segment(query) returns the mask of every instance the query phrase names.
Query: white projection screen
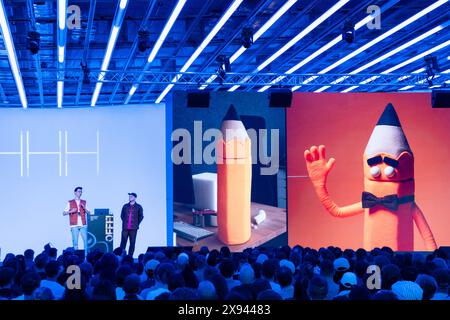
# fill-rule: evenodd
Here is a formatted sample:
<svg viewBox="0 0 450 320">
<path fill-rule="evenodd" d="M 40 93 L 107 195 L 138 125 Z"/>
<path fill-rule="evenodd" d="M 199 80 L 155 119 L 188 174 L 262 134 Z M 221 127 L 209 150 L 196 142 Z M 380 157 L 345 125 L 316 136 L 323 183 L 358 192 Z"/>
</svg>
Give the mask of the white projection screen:
<svg viewBox="0 0 450 320">
<path fill-rule="evenodd" d="M 16 254 L 23 253 L 28 247 L 40 253 L 45 244 L 49 242 L 60 251 L 72 245 L 69 224 L 69 217 L 61 215 L 68 200 L 73 199 L 75 186 L 83 187 L 83 197 L 92 213 L 95 208 L 109 208 L 114 214 L 114 248 L 120 245 L 121 226 L 120 213 L 123 204 L 128 203 L 128 192 L 137 192 L 137 201 L 144 208 L 144 219 L 137 234 L 136 255 L 145 252 L 148 246 L 167 246 L 167 207 L 166 170 L 166 109 L 164 104 L 108 107 L 73 109 L 0 109 L 0 236 L 1 260 L 9 252 Z M 78 246 L 83 249 L 83 243 L 80 237 Z"/>
</svg>

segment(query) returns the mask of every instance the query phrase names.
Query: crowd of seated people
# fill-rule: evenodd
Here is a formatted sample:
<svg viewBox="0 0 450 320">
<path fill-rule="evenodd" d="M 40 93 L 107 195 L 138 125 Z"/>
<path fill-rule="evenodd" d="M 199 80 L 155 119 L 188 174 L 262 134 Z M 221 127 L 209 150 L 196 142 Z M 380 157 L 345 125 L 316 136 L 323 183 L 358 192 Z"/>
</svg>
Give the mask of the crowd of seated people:
<svg viewBox="0 0 450 320">
<path fill-rule="evenodd" d="M 229 247 L 223 247 L 219 250 L 209 250 L 205 246 L 196 251 L 167 248 L 150 249 L 135 260 L 118 247 L 113 253 L 91 252 L 85 258 L 76 251 L 67 249 L 59 256 L 56 248 L 46 246 L 43 252 L 36 255 L 33 250 L 26 250 L 23 255 L 7 254 L 0 264 L 0 300 L 13 300 L 449 300 L 450 279 L 449 258 L 443 248 L 430 253 L 395 253 L 387 247 L 366 251 L 362 249 L 354 250 L 330 247 L 317 250 L 300 246 L 290 247 L 248 249 L 238 253 L 231 253 Z"/>
</svg>

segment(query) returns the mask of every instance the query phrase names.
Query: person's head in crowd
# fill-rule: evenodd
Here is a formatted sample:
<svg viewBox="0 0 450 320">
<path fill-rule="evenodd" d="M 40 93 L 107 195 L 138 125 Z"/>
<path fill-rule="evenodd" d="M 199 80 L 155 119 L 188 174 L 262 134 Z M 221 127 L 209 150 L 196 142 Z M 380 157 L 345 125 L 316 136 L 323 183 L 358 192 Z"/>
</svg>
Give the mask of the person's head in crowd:
<svg viewBox="0 0 450 320">
<path fill-rule="evenodd" d="M 167 257 L 166 256 L 163 251 L 159 251 L 155 253 L 154 259 L 155 259 L 162 263 L 163 262 L 165 261 Z"/>
<path fill-rule="evenodd" d="M 241 284 L 252 284 L 255 280 L 255 276 L 254 271 L 250 264 L 245 264 L 240 268 L 239 275 L 239 279 L 241 282 Z"/>
<path fill-rule="evenodd" d="M 221 246 L 220 252 L 220 256 L 223 260 L 225 258 L 227 259 L 231 258 L 231 252 L 229 248 L 230 247 L 224 246 L 222 248 Z"/>
<path fill-rule="evenodd" d="M 275 276 L 275 274 L 279 264 L 278 260 L 274 259 L 270 259 L 263 262 L 261 273 L 263 278 L 269 281 L 273 281 Z"/>
<path fill-rule="evenodd" d="M 400 269 L 397 265 L 393 264 L 387 264 L 381 269 L 382 283 L 382 289 L 389 290 L 391 289 L 392 284 L 393 284 L 398 281 L 402 280 L 401 270 Z"/>
<path fill-rule="evenodd" d="M 437 287 L 437 291 L 445 293 L 448 293 L 448 289 L 450 285 L 450 269 L 446 268 L 438 268 L 434 270 L 432 274 L 434 278 L 436 281 Z"/>
<path fill-rule="evenodd" d="M 345 249 L 343 252 L 343 257 L 345 257 L 350 263 L 354 257 L 355 253 L 354 250 L 350 249 Z"/>
<path fill-rule="evenodd" d="M 101 268 L 105 268 L 107 267 L 111 268 L 115 270 L 117 269 L 119 265 L 119 261 L 117 257 L 112 253 L 107 253 L 103 254 L 100 260 L 100 264 Z"/>
<path fill-rule="evenodd" d="M 124 258 L 125 253 L 126 253 L 124 249 L 120 247 L 113 249 L 113 253 L 117 258 L 119 262 L 120 263 L 121 263 L 123 256 Z"/>
<path fill-rule="evenodd" d="M 262 266 L 264 262 L 269 259 L 267 255 L 263 253 L 260 253 L 257 257 L 255 262 L 261 264 Z"/>
<path fill-rule="evenodd" d="M 381 254 L 381 253 L 375 257 L 374 260 L 374 264 L 378 266 L 381 269 L 386 265 L 390 264 L 391 262 L 387 256 L 385 255 L 387 254 Z"/>
<path fill-rule="evenodd" d="M 205 280 L 200 282 L 197 291 L 200 300 L 216 300 L 217 298 L 216 290 L 212 282 L 208 281 L 209 280 Z"/>
<path fill-rule="evenodd" d="M 169 292 L 164 292 L 160 294 L 155 297 L 154 300 L 169 300 L 171 295 L 171 293 Z"/>
<path fill-rule="evenodd" d="M 252 285 L 252 292 L 254 297 L 258 297 L 259 293 L 265 290 L 271 289 L 271 285 L 270 285 L 269 281 L 268 281 L 264 279 L 256 279 Z"/>
<path fill-rule="evenodd" d="M 418 275 L 418 271 L 416 267 L 412 266 L 407 266 L 403 268 L 402 268 L 401 272 L 402 278 L 403 280 L 415 282 Z"/>
<path fill-rule="evenodd" d="M 0 267 L 0 289 L 10 289 L 13 284 L 15 275 L 15 270 L 9 267 Z M 10 296 L 10 293 L 8 293 L 8 296 Z"/>
<path fill-rule="evenodd" d="M 355 286 L 357 285 L 357 278 L 354 272 L 347 272 L 345 273 L 344 273 L 340 281 L 340 292 L 350 290 Z"/>
<path fill-rule="evenodd" d="M 45 265 L 47 264 L 48 260 L 48 255 L 44 253 L 42 253 L 36 256 L 34 261 L 36 269 L 39 272 L 44 272 Z"/>
<path fill-rule="evenodd" d="M 207 246 L 202 246 L 199 251 L 199 254 L 206 256 L 209 252 L 209 250 Z"/>
<path fill-rule="evenodd" d="M 343 253 L 341 248 L 337 247 L 333 247 L 333 252 L 335 256 L 335 258 L 337 258 L 341 257 Z"/>
<path fill-rule="evenodd" d="M 197 291 L 191 288 L 181 287 L 173 291 L 170 295 L 169 300 L 196 300 L 200 299 L 198 297 Z"/>
<path fill-rule="evenodd" d="M 10 267 L 14 269 L 15 271 L 17 268 L 17 261 L 15 255 L 11 253 L 7 253 L 3 261 L 3 265 L 2 266 L 6 267 Z"/>
<path fill-rule="evenodd" d="M 22 276 L 21 281 L 21 288 L 23 292 L 24 298 L 24 300 L 29 300 L 33 299 L 32 295 L 36 289 L 40 287 L 41 278 L 38 273 L 34 272 L 27 272 Z"/>
<path fill-rule="evenodd" d="M 258 263 L 254 262 L 252 263 L 251 264 L 251 265 L 254 271 L 255 275 L 255 279 L 260 279 L 261 277 L 261 273 L 262 265 Z"/>
<path fill-rule="evenodd" d="M 335 259 L 333 263 L 334 267 L 334 270 L 337 272 L 344 272 L 348 271 L 350 267 L 350 263 L 349 262 L 346 258 L 342 257 Z"/>
<path fill-rule="evenodd" d="M 199 271 L 203 270 L 206 266 L 206 259 L 205 255 L 200 254 L 196 254 L 195 256 L 194 263 L 194 269 L 195 271 Z"/>
<path fill-rule="evenodd" d="M 421 266 L 425 265 L 426 260 L 424 255 L 422 253 L 416 252 L 414 252 L 412 258 L 412 262 L 413 266 L 417 267 L 418 268 L 423 267 Z"/>
<path fill-rule="evenodd" d="M 361 248 L 360 248 L 356 250 L 355 254 L 356 260 L 362 260 L 366 259 L 367 255 L 367 251 L 365 249 Z"/>
<path fill-rule="evenodd" d="M 309 280 L 310 279 L 315 275 L 314 271 L 314 267 L 311 263 L 307 262 L 306 262 L 301 265 L 299 272 L 302 276 Z"/>
<path fill-rule="evenodd" d="M 279 268 L 276 273 L 276 277 L 281 288 L 287 287 L 291 285 L 292 284 L 292 280 L 293 274 L 290 268 L 283 266 Z"/>
<path fill-rule="evenodd" d="M 212 250 L 207 254 L 206 261 L 208 265 L 214 267 L 218 264 L 219 260 L 219 251 L 215 249 L 213 250 Z"/>
<path fill-rule="evenodd" d="M 154 273 L 157 267 L 160 263 L 158 260 L 152 259 L 148 261 L 147 261 L 144 267 L 144 271 L 147 276 L 148 279 L 154 279 Z"/>
<path fill-rule="evenodd" d="M 33 250 L 31 249 L 26 249 L 24 252 L 24 256 L 27 268 L 28 269 L 32 267 L 34 262 L 34 254 L 35 254 Z"/>
<path fill-rule="evenodd" d="M 116 290 L 115 290 L 113 282 L 112 282 L 108 280 L 99 280 L 93 289 L 92 296 L 92 300 L 116 300 Z"/>
<path fill-rule="evenodd" d="M 301 254 L 295 251 L 291 251 L 290 259 L 289 260 L 293 262 L 296 268 L 302 263 L 302 258 Z"/>
<path fill-rule="evenodd" d="M 105 280 L 110 281 L 114 283 L 116 283 L 116 270 L 112 268 L 105 268 L 101 270 L 99 274 L 99 279 L 101 280 Z"/>
<path fill-rule="evenodd" d="M 284 259 L 279 262 L 279 267 L 285 267 L 289 269 L 291 271 L 292 275 L 294 275 L 296 270 L 295 271 L 295 267 L 294 263 L 286 259 Z"/>
<path fill-rule="evenodd" d="M 311 300 L 324 300 L 326 297 L 328 293 L 328 284 L 326 280 L 322 277 L 320 276 L 315 276 L 308 282 L 307 293 L 308 295 Z"/>
<path fill-rule="evenodd" d="M 363 285 L 357 285 L 352 287 L 348 295 L 349 299 L 352 300 L 370 300 L 370 293 L 367 287 Z"/>
<path fill-rule="evenodd" d="M 257 297 L 257 300 L 262 301 L 274 301 L 283 300 L 283 299 L 280 294 L 271 289 L 266 289 L 259 293 Z"/>
<path fill-rule="evenodd" d="M 439 258 L 434 258 L 432 261 L 432 263 L 435 269 L 441 268 L 446 269 L 444 268 L 448 268 L 446 261 L 444 259 L 437 257 Z"/>
<path fill-rule="evenodd" d="M 218 269 L 212 266 L 207 265 L 204 269 L 203 272 L 203 276 L 202 280 L 211 280 L 213 276 L 219 273 Z"/>
<path fill-rule="evenodd" d="M 399 300 L 398 299 L 398 298 L 395 293 L 394 293 L 390 290 L 379 290 L 372 296 L 372 300 L 389 301 Z"/>
<path fill-rule="evenodd" d="M 309 284 L 309 280 L 300 275 L 297 275 L 294 282 L 294 299 L 299 300 L 310 300 L 307 290 Z"/>
<path fill-rule="evenodd" d="M 318 259 L 319 260 L 317 256 L 311 252 L 309 252 L 304 256 L 303 261 L 305 263 L 309 263 L 314 266 L 318 263 Z"/>
<path fill-rule="evenodd" d="M 45 271 L 47 279 L 55 281 L 59 273 L 60 269 L 59 263 L 56 261 L 50 261 L 46 264 L 45 269 Z"/>
<path fill-rule="evenodd" d="M 53 248 L 53 247 L 49 249 L 48 254 L 49 259 L 54 261 L 55 260 L 57 259 L 57 255 L 58 251 L 57 248 Z"/>
<path fill-rule="evenodd" d="M 437 290 L 437 284 L 435 278 L 429 275 L 423 274 L 419 274 L 415 282 L 422 288 L 423 292 L 423 296 L 422 300 L 429 300 L 433 297 Z"/>
<path fill-rule="evenodd" d="M 227 283 L 224 277 L 220 274 L 215 274 L 210 280 L 214 286 L 216 291 L 217 297 L 220 300 L 224 300 L 227 295 L 229 291 Z"/>
<path fill-rule="evenodd" d="M 365 260 L 361 259 L 357 259 L 354 264 L 354 272 L 359 279 L 365 279 L 367 274 L 367 269 L 369 265 Z"/>
<path fill-rule="evenodd" d="M 327 258 L 324 258 L 320 263 L 319 268 L 320 266 L 320 270 L 321 276 L 326 277 L 333 277 L 334 271 L 333 261 Z"/>
<path fill-rule="evenodd" d="M 382 252 L 386 254 L 388 255 L 386 256 L 392 257 L 394 255 L 394 251 L 389 247 L 385 246 L 384 245 L 381 249 Z"/>
<path fill-rule="evenodd" d="M 140 277 L 136 274 L 130 274 L 125 278 L 123 286 L 123 291 L 124 289 L 125 295 L 124 300 L 139 300 L 138 294 L 140 290 Z"/>
<path fill-rule="evenodd" d="M 79 265 L 82 275 L 86 277 L 86 279 L 90 279 L 92 277 L 93 273 L 93 268 L 91 264 L 87 262 L 83 262 Z"/>
<path fill-rule="evenodd" d="M 132 274 L 132 268 L 128 265 L 123 265 L 119 267 L 116 272 L 116 283 L 117 287 L 123 287 L 124 282 L 126 277 L 131 274 Z"/>
<path fill-rule="evenodd" d="M 172 275 L 169 279 L 168 282 L 168 290 L 173 292 L 176 289 L 180 287 L 185 287 L 185 282 L 184 278 L 181 273 L 176 271 Z"/>
<path fill-rule="evenodd" d="M 52 292 L 49 288 L 45 287 L 38 287 L 33 293 L 33 300 L 55 300 L 55 298 Z"/>
<path fill-rule="evenodd" d="M 184 252 L 182 252 L 178 255 L 177 260 L 177 264 L 180 269 L 184 269 L 185 267 L 189 262 L 189 255 Z"/>
<path fill-rule="evenodd" d="M 153 259 L 154 259 L 154 253 L 150 251 L 148 251 L 144 254 L 143 261 L 141 261 L 145 264 L 144 265 L 149 261 Z"/>
<path fill-rule="evenodd" d="M 169 281 L 170 277 L 172 277 L 175 272 L 175 270 L 174 266 L 170 263 L 160 263 L 156 269 L 155 280 L 159 283 L 167 286 Z"/>
<path fill-rule="evenodd" d="M 392 292 L 396 295 L 399 300 L 422 300 L 423 296 L 423 290 L 417 283 L 410 281 L 398 281 L 392 285 Z"/>
<path fill-rule="evenodd" d="M 133 257 L 130 255 L 125 255 L 122 259 L 120 263 L 122 265 L 130 265 L 128 266 L 133 267 L 134 261 Z"/>
<path fill-rule="evenodd" d="M 223 277 L 227 279 L 228 279 L 232 278 L 235 272 L 233 263 L 232 262 L 230 259 L 224 259 L 219 265 L 219 270 Z"/>
<path fill-rule="evenodd" d="M 140 276 L 144 273 L 144 267 L 143 263 L 138 261 L 133 264 L 133 269 L 136 274 Z"/>
<path fill-rule="evenodd" d="M 197 288 L 198 286 L 198 282 L 199 282 L 190 264 L 187 264 L 183 270 L 181 272 L 185 282 L 185 286 L 191 288 Z"/>
</svg>

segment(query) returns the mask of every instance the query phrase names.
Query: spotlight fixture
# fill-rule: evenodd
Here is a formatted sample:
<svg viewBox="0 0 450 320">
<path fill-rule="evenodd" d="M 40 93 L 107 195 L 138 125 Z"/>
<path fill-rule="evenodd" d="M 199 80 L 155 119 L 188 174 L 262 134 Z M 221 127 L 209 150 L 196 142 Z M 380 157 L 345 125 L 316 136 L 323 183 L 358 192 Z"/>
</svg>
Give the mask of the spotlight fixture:
<svg viewBox="0 0 450 320">
<path fill-rule="evenodd" d="M 35 31 L 29 31 L 27 37 L 27 49 L 34 55 L 38 53 L 40 48 L 40 33 L 39 33 Z"/>
<path fill-rule="evenodd" d="M 219 55 L 216 60 L 219 62 L 219 67 L 223 68 L 225 72 L 230 72 L 231 70 L 231 66 L 229 58 L 224 55 Z"/>
<path fill-rule="evenodd" d="M 342 39 L 346 41 L 348 43 L 353 43 L 355 36 L 355 29 L 354 24 L 349 21 L 346 21 L 344 24 L 342 36 Z"/>
<path fill-rule="evenodd" d="M 83 72 L 83 78 L 82 83 L 85 84 L 90 84 L 89 73 L 90 73 L 90 69 L 88 68 L 86 63 L 81 62 L 80 65 Z"/>
<path fill-rule="evenodd" d="M 145 30 L 139 30 L 138 33 L 138 48 L 140 52 L 145 52 L 149 47 L 150 49 L 150 32 L 149 32 Z"/>
<path fill-rule="evenodd" d="M 231 67 L 229 58 L 228 58 L 224 55 L 219 55 L 216 60 L 219 64 L 219 66 L 217 72 L 219 79 L 219 83 L 222 85 L 226 75 L 226 73 L 231 71 Z"/>
<path fill-rule="evenodd" d="M 243 47 L 247 49 L 250 48 L 253 43 L 253 29 L 249 27 L 246 27 L 242 29 L 241 38 Z"/>
<path fill-rule="evenodd" d="M 435 76 L 435 71 L 439 73 L 440 69 L 436 56 L 434 56 L 428 55 L 430 56 L 425 56 L 424 59 L 426 66 L 426 71 L 428 84 L 431 86 L 433 85 L 433 80 Z"/>
</svg>

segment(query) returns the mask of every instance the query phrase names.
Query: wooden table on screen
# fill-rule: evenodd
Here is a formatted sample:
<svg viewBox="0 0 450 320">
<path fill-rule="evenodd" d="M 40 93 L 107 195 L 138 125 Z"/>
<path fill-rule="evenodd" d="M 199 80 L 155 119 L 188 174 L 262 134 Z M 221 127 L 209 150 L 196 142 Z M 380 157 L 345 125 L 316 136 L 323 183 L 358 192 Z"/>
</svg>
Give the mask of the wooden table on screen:
<svg viewBox="0 0 450 320">
<path fill-rule="evenodd" d="M 230 250 L 234 252 L 238 251 L 242 251 L 246 248 L 259 246 L 280 235 L 286 232 L 286 209 L 266 205 L 257 203 L 251 203 L 251 213 L 252 217 L 256 216 L 261 208 L 266 211 L 266 219 L 259 225 L 257 229 L 252 229 L 250 240 L 243 244 L 229 246 Z M 202 246 L 207 246 L 210 250 L 215 249 L 220 249 L 224 244 L 217 238 L 217 227 L 205 227 L 203 228 L 215 233 L 215 234 L 195 242 L 190 241 L 177 236 L 176 241 L 178 246 L 193 246 L 194 250 L 199 248 Z M 181 221 L 192 224 L 193 220 L 191 209 L 180 204 L 174 203 L 174 221 Z"/>
</svg>

